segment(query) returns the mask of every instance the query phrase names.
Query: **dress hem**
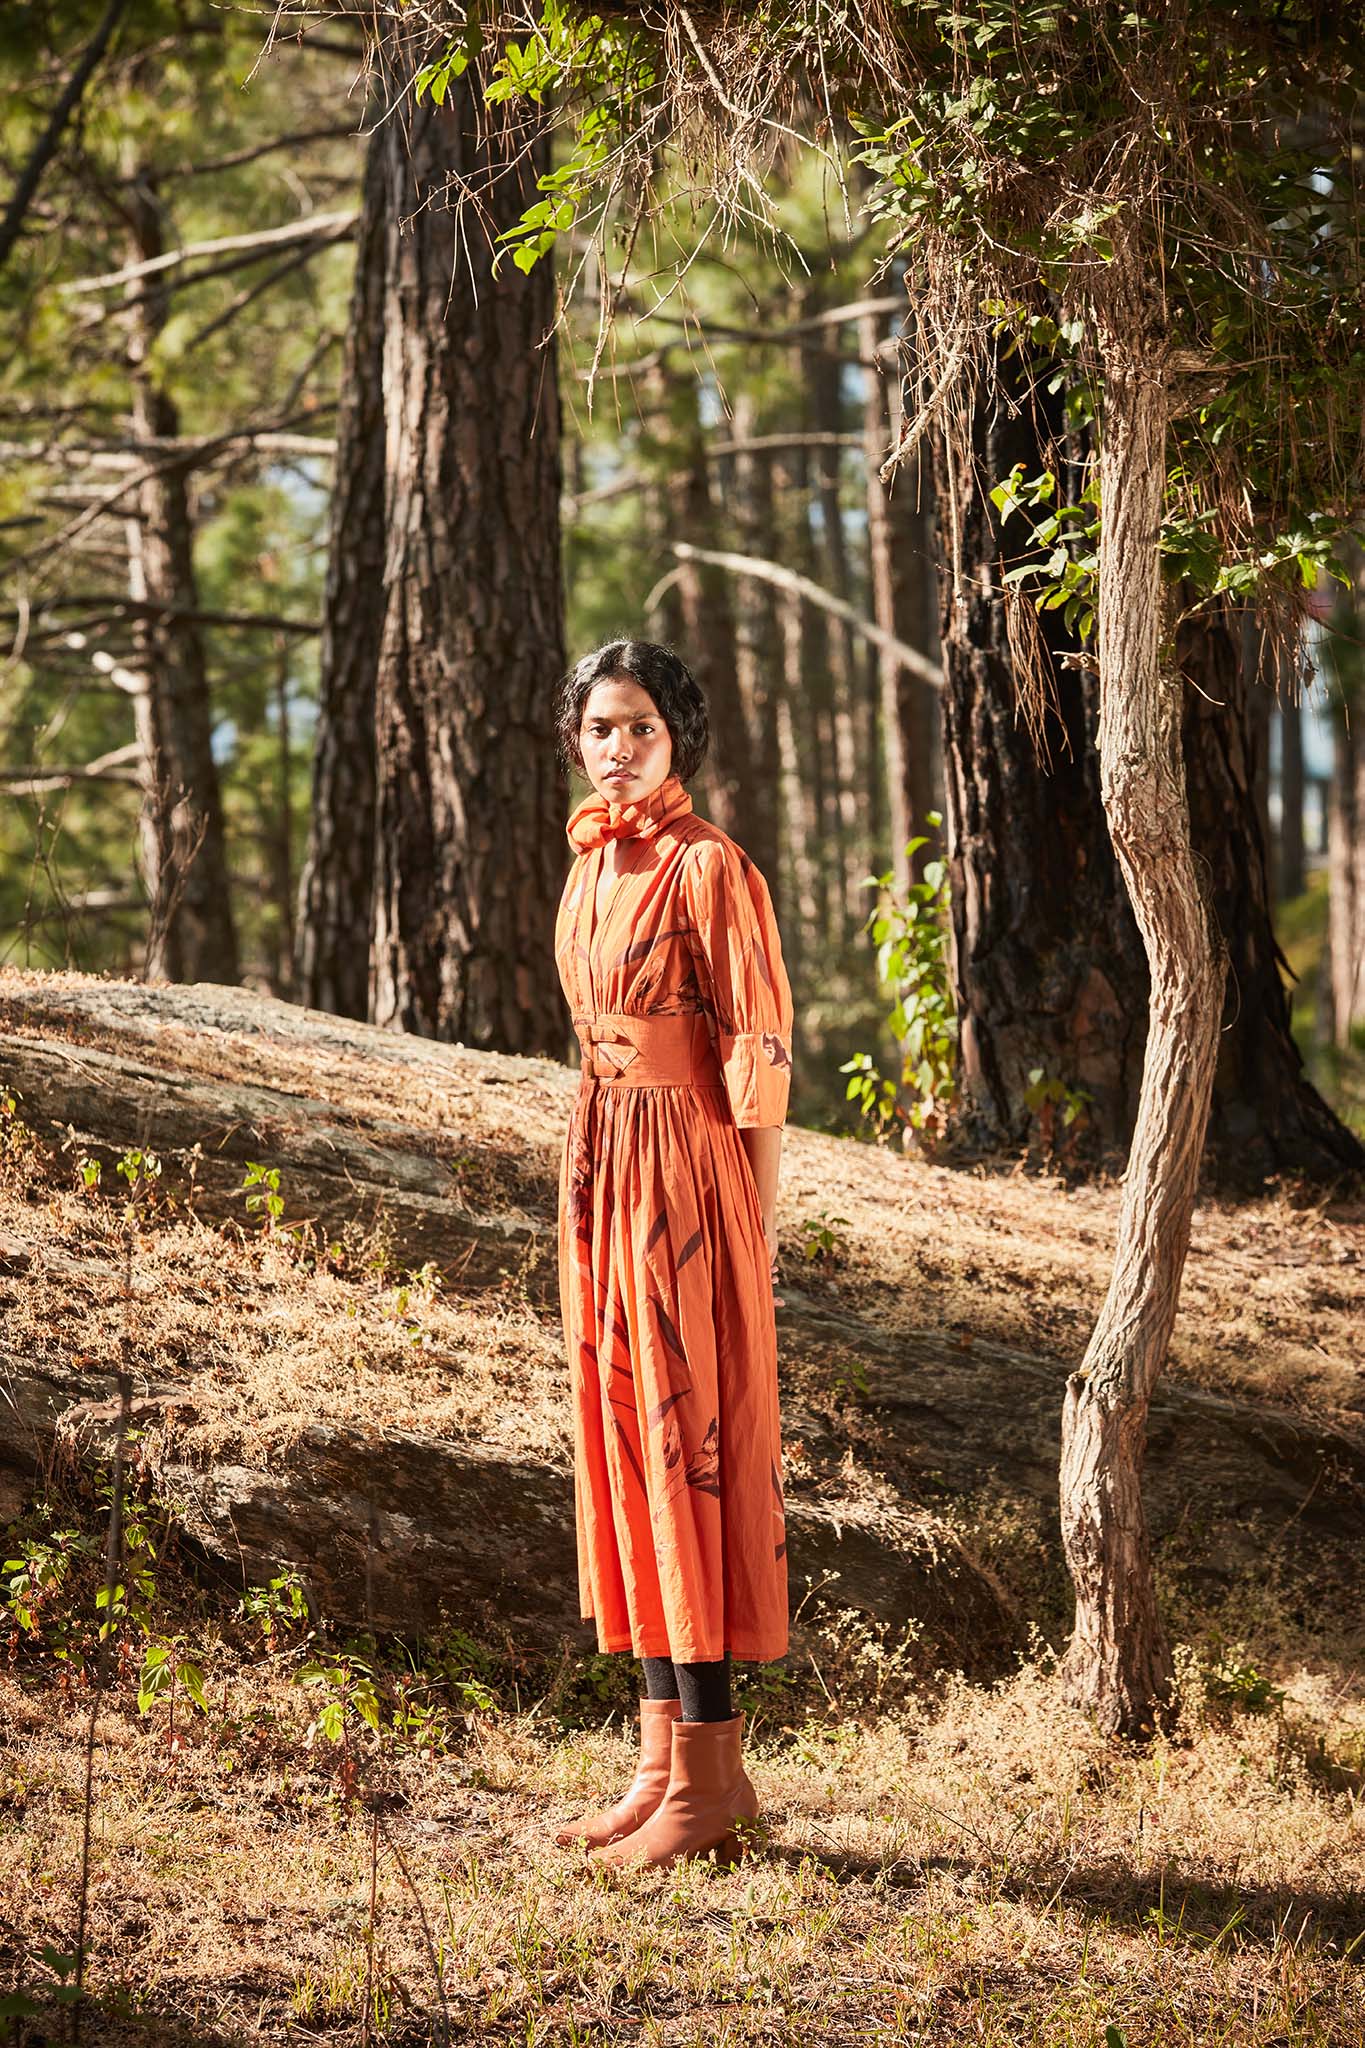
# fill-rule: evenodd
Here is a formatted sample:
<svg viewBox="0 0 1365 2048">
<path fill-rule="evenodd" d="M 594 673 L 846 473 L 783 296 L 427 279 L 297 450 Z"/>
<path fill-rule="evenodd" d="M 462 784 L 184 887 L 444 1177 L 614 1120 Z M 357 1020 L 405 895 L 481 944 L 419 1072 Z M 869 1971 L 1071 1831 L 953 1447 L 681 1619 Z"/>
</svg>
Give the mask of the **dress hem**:
<svg viewBox="0 0 1365 2048">
<path fill-rule="evenodd" d="M 684 1644 L 672 1649 L 665 1640 L 653 1641 L 647 1638 L 638 1645 L 628 1636 L 619 1638 L 604 1637 L 598 1634 L 598 1651 L 602 1654 L 630 1653 L 637 1657 L 668 1658 L 675 1662 L 694 1663 L 720 1661 L 725 1652 Z M 757 1646 L 740 1638 L 724 1646 L 734 1659 L 748 1663 L 778 1662 L 788 1654 L 789 1642 L 784 1641 L 779 1648 L 763 1642 Z M 593 1616 L 580 1616 L 582 1622 L 592 1624 Z"/>
</svg>

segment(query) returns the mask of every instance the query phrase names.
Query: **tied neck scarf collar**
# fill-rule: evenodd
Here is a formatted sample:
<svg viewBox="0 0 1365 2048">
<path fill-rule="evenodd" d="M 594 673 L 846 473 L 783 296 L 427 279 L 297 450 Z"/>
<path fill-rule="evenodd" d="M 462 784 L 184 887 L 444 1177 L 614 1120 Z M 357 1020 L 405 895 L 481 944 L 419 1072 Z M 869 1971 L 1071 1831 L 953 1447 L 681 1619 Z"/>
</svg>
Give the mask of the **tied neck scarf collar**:
<svg viewBox="0 0 1365 2048">
<path fill-rule="evenodd" d="M 640 800 L 616 803 L 594 790 L 572 812 L 566 827 L 570 842 L 577 851 L 587 851 L 613 839 L 653 837 L 665 826 L 693 810 L 692 798 L 677 776 L 671 773 L 658 788 Z"/>
</svg>

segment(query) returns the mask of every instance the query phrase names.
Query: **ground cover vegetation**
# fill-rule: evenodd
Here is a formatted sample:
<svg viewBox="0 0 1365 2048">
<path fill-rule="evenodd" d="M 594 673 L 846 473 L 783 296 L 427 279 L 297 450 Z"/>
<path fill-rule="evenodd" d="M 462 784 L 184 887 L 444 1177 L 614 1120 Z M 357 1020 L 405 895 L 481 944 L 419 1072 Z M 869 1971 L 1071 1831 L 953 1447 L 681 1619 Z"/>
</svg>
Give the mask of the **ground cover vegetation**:
<svg viewBox="0 0 1365 2048">
<path fill-rule="evenodd" d="M 78 1417 L 10 1523 L 0 1573 L 4 1652 L 0 1808 L 6 1995 L 21 2041 L 63 2026 L 61 1991 L 78 1991 L 83 2039 L 337 2037 L 564 2041 L 1038 2040 L 1349 2042 L 1360 2018 L 1362 1716 L 1348 1480 L 1339 1527 L 1251 1517 L 1231 1568 L 1209 1573 L 1236 1522 L 1207 1522 L 1196 1498 L 1161 1531 L 1156 1564 L 1179 1671 L 1177 1720 L 1149 1745 L 1116 1744 L 1061 1704 L 1057 1664 L 1071 1609 L 1054 1504 L 997 1465 L 934 1503 L 1001 1583 L 1026 1628 L 970 1676 L 928 1625 L 886 1629 L 818 1583 L 794 1602 L 820 1621 L 791 1665 L 738 1672 L 768 1813 L 765 1837 L 738 1876 L 700 1868 L 607 1886 L 549 1844 L 556 1819 L 614 1784 L 629 1754 L 633 1686 L 626 1662 L 500 1622 L 495 1607 L 454 1593 L 446 1616 L 404 1637 L 318 1611 L 306 1563 L 241 1583 L 209 1568 L 181 1505 L 158 1492 L 168 1446 L 203 1468 L 286 1457 L 291 1437 L 321 1421 L 502 1446 L 528 1462 L 566 1457 L 551 1271 L 519 1253 L 483 1279 L 406 1226 L 400 1199 L 338 1219 L 313 1165 L 248 1155 L 230 1168 L 151 1142 L 110 1144 L 91 1123 L 49 1132 L 6 1090 L 0 1233 L 6 1355 L 33 1372 L 83 1359 L 91 1386 L 180 1387 L 173 1407 Z M 962 1173 L 796 1132 L 779 1217 L 790 1294 L 831 1314 L 875 1298 L 907 1343 L 917 1323 L 1051 1364 L 1059 1386 L 1101 1294 L 1118 1190 Z M 1360 1393 L 1348 1336 L 1361 1311 L 1351 1210 L 1295 1211 L 1279 1198 L 1201 1206 L 1171 1377 L 1180 1385 L 1347 1427 Z M 260 1036 L 226 1041 L 180 1026 L 177 1043 L 133 1055 L 207 1084 L 247 1068 L 286 1105 L 320 1090 L 379 1154 L 415 1116 L 458 1168 L 459 1201 L 486 1215 L 515 1186 L 528 1220 L 551 1217 L 560 1074 L 528 1061 L 516 1090 L 480 1083 L 475 1053 L 434 1085 L 380 1060 Z M 837 1429 L 848 1513 L 892 1455 L 883 1367 L 841 1349 L 808 1355 L 787 1339 L 782 1398 L 812 1439 L 787 1444 L 794 1500 L 817 1477 L 815 1435 Z M 77 1013 L 44 1027 L 53 1050 L 92 1059 L 97 1036 Z M 6 1001 L 29 1003 L 28 1044 L 48 977 L 6 977 Z M 108 1512 L 120 1442 L 124 1541 L 110 1553 Z M 1342 1254 L 1327 1290 L 1316 1248 L 1326 1228 Z"/>
</svg>

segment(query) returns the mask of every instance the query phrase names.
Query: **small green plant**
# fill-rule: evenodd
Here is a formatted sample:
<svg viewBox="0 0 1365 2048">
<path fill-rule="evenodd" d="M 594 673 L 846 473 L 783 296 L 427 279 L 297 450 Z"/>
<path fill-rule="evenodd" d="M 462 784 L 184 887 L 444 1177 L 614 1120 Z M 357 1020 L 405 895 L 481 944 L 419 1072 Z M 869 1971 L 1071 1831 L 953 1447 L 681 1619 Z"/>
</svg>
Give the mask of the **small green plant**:
<svg viewBox="0 0 1365 2048">
<path fill-rule="evenodd" d="M 1279 1710 L 1287 1694 L 1248 1662 L 1242 1661 L 1242 1646 L 1238 1645 L 1207 1671 L 1206 1680 L 1208 1696 L 1239 1706 L 1248 1713 L 1261 1714 Z"/>
<path fill-rule="evenodd" d="M 267 1585 L 248 1587 L 239 1600 L 238 1611 L 243 1618 L 257 1622 L 268 1643 L 273 1642 L 276 1626 L 296 1627 L 309 1621 L 309 1609 L 304 1581 L 296 1571 L 286 1571 L 271 1579 Z"/>
<path fill-rule="evenodd" d="M 1044 1155 L 1049 1159 L 1062 1156 L 1073 1147 L 1076 1139 L 1090 1124 L 1089 1106 L 1094 1099 L 1088 1090 L 1070 1087 L 1058 1077 L 1047 1075 L 1045 1068 L 1030 1069 L 1028 1088 L 1025 1092 L 1025 1104 L 1038 1119 L 1040 1142 Z"/>
<path fill-rule="evenodd" d="M 130 1194 L 135 1194 L 149 1182 L 161 1178 L 162 1166 L 159 1156 L 152 1151 L 139 1148 L 130 1148 L 120 1157 L 115 1169 L 116 1173 L 126 1181 Z"/>
<path fill-rule="evenodd" d="M 831 1216 L 823 1209 L 817 1216 L 803 1219 L 801 1228 L 805 1236 L 802 1255 L 809 1261 L 819 1260 L 834 1264 L 846 1248 L 846 1242 L 841 1233 L 841 1227 L 847 1227 L 850 1219 L 840 1216 Z"/>
<path fill-rule="evenodd" d="M 900 1049 L 901 1066 L 898 1080 L 883 1075 L 870 1054 L 858 1053 L 838 1069 L 849 1075 L 845 1099 L 856 1102 L 860 1117 L 882 1137 L 895 1127 L 929 1136 L 942 1134 L 953 1095 L 957 1025 L 949 982 L 947 953 L 949 889 L 946 861 L 936 857 L 925 863 L 920 879 L 910 884 L 904 901 L 895 897 L 893 871 L 865 878 L 863 886 L 879 890 L 879 900 L 864 924 L 875 945 L 878 980 L 894 1001 L 886 1023 Z M 906 843 L 907 858 L 931 842 L 924 833 Z M 929 811 L 925 821 L 936 831 L 943 821 L 939 811 Z"/>
<path fill-rule="evenodd" d="M 94 1542 L 80 1530 L 64 1529 L 45 1537 L 32 1538 L 16 1546 L 20 1554 L 3 1562 L 5 1582 L 0 1601 L 23 1633 L 36 1636 L 42 1632 L 45 1613 L 59 1602 L 77 1562 L 95 1552 Z M 65 1655 L 64 1648 L 58 1648 L 58 1655 Z"/>
<path fill-rule="evenodd" d="M 164 1701 L 169 1710 L 167 1733 L 171 1740 L 175 1739 L 175 1707 L 178 1694 L 183 1693 L 199 1711 L 207 1715 L 209 1710 L 202 1667 L 187 1655 L 185 1638 L 178 1636 L 149 1645 L 145 1652 L 138 1684 L 137 1705 L 140 1714 L 149 1715 L 155 1705 Z"/>
<path fill-rule="evenodd" d="M 265 1212 L 268 1229 L 273 1232 L 285 1210 L 285 1198 L 281 1191 L 281 1173 L 278 1167 L 266 1167 L 256 1162 L 248 1162 L 245 1175 L 239 1192 L 243 1194 L 248 1212 L 254 1214 Z"/>
<path fill-rule="evenodd" d="M 101 1186 L 102 1172 L 102 1162 L 97 1158 L 85 1156 L 80 1160 L 78 1170 L 83 1187 L 92 1192 L 98 1192 Z"/>
</svg>

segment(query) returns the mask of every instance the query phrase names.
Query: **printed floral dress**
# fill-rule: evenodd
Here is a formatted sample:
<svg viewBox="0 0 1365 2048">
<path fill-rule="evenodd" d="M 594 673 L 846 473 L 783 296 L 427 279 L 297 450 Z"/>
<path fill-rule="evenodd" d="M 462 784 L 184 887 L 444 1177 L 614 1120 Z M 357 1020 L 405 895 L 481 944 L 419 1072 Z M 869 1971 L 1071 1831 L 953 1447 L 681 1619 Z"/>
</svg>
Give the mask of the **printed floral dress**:
<svg viewBox="0 0 1365 2048">
<path fill-rule="evenodd" d="M 581 1615 L 596 1622 L 599 1649 L 690 1661 L 778 1659 L 788 1648 L 787 1574 L 774 1307 L 761 1203 L 739 1128 L 784 1123 L 791 1079 L 792 999 L 768 887 L 756 866 L 730 836 L 696 815 L 683 784 L 673 775 L 641 803 L 614 804 L 594 792 L 573 811 L 567 830 L 576 852 L 558 908 L 555 959 L 586 1059 L 564 1146 L 559 1193 L 559 1279 L 574 1421 L 576 1514 Z M 596 917 L 595 896 L 607 840 L 615 837 L 623 871 Z"/>
</svg>

